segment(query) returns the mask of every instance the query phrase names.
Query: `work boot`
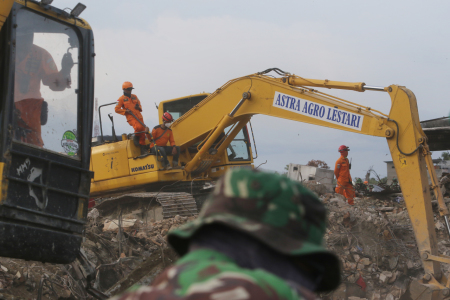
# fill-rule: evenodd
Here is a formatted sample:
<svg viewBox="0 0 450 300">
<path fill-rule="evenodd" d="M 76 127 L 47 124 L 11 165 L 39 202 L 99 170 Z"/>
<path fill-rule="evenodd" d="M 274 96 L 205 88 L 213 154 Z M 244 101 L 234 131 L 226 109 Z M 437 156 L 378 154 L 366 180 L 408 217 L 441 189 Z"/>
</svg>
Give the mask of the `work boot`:
<svg viewBox="0 0 450 300">
<path fill-rule="evenodd" d="M 171 170 L 172 168 L 172 166 L 171 166 L 169 161 L 165 161 L 165 163 L 163 163 L 163 169 L 166 170 Z"/>
<path fill-rule="evenodd" d="M 141 155 L 148 154 L 150 152 L 149 145 L 140 145 L 140 147 Z"/>
<path fill-rule="evenodd" d="M 173 169 L 181 169 L 181 166 L 178 165 L 178 162 L 173 162 Z"/>
</svg>

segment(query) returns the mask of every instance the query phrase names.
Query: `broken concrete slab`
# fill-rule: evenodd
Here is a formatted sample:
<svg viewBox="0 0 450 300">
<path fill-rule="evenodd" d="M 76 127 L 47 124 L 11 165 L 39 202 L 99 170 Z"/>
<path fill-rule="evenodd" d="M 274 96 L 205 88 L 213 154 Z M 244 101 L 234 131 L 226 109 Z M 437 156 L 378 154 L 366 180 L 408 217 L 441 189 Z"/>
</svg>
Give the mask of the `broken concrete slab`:
<svg viewBox="0 0 450 300">
<path fill-rule="evenodd" d="M 103 232 L 113 232 L 117 233 L 119 230 L 119 220 L 106 220 L 104 223 Z M 122 228 L 124 232 L 131 231 L 131 230 L 134 226 L 137 220 L 138 219 L 125 219 L 123 220 L 122 221 Z"/>
</svg>

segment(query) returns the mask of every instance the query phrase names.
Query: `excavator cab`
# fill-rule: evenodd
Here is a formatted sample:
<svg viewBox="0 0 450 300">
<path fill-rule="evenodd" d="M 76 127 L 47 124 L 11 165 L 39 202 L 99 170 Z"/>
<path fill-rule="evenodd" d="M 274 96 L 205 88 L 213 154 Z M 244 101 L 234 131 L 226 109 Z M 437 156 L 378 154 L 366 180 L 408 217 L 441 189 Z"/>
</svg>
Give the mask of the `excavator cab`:
<svg viewBox="0 0 450 300">
<path fill-rule="evenodd" d="M 210 167 L 207 171 L 207 176 L 215 180 L 221 177 L 228 169 L 235 168 L 253 168 L 253 152 L 250 140 L 250 136 L 247 125 L 245 125 L 236 132 L 233 138 L 217 160 L 211 163 Z M 173 116 L 175 121 L 180 117 L 182 117 L 192 109 L 198 107 L 198 104 L 211 94 L 207 93 L 204 93 L 163 101 L 161 102 L 158 108 L 159 112 L 159 118 L 161 118 L 164 112 L 169 112 Z M 199 145 L 201 145 L 201 140 L 195 139 L 187 142 L 182 148 L 187 148 L 189 157 L 185 157 L 187 161 L 198 152 Z M 213 148 L 227 137 L 235 128 L 235 126 L 228 126 L 215 142 Z"/>
<path fill-rule="evenodd" d="M 0 125 L 1 129 L 0 152 L 1 189 L 0 204 L 0 256 L 55 263 L 68 263 L 73 261 L 79 252 L 86 217 L 92 173 L 89 169 L 93 106 L 94 80 L 94 60 L 93 33 L 87 22 L 58 8 L 38 2 L 28 0 L 15 2 L 0 32 Z"/>
</svg>

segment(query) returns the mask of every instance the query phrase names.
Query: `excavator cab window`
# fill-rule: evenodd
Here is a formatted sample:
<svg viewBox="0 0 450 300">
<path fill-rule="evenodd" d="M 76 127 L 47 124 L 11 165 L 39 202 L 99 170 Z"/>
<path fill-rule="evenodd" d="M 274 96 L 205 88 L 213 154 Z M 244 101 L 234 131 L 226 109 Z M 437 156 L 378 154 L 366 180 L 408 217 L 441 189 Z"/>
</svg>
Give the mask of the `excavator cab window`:
<svg viewBox="0 0 450 300">
<path fill-rule="evenodd" d="M 250 144 L 248 134 L 246 127 L 244 127 L 236 136 L 227 148 L 227 153 L 229 162 L 230 161 L 249 161 L 251 160 L 249 147 Z M 230 129 L 228 128 L 224 130 L 226 132 Z"/>
<path fill-rule="evenodd" d="M 0 229 L 0 256 L 56 263 L 67 263 L 74 260 L 79 251 L 84 224 L 86 220 L 91 176 L 89 169 L 92 126 L 93 100 L 94 55 L 92 30 L 81 20 L 74 21 L 71 16 L 66 19 L 63 11 L 51 6 L 44 10 L 40 5 L 31 1 L 26 1 L 22 4 L 15 2 L 0 34 L 1 92 L 0 96 L 1 110 L 0 170 L 1 174 Z"/>
<path fill-rule="evenodd" d="M 199 103 L 208 96 L 206 95 L 199 95 L 201 96 L 197 96 L 189 97 L 178 100 L 170 101 L 172 102 L 163 103 L 163 111 L 171 113 L 174 119 L 175 120 L 182 116 L 183 115 L 193 107 Z"/>
<path fill-rule="evenodd" d="M 73 28 L 34 13 L 26 9 L 20 9 L 17 14 L 17 22 L 16 39 L 14 91 L 14 137 L 14 141 L 41 148 L 77 159 L 80 155 L 77 135 L 79 122 L 77 104 L 77 99 L 79 69 L 78 64 L 79 40 Z"/>
</svg>

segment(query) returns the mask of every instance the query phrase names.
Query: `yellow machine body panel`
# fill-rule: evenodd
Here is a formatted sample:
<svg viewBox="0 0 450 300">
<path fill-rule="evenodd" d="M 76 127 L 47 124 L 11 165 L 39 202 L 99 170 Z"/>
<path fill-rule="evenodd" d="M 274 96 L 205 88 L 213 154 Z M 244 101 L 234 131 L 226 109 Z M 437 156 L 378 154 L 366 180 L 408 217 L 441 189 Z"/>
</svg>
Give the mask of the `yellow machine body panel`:
<svg viewBox="0 0 450 300">
<path fill-rule="evenodd" d="M 0 30 L 5 22 L 12 8 L 14 1 L 15 0 L 1 0 L 0 3 Z"/>
<path fill-rule="evenodd" d="M 183 180 L 185 178 L 184 171 L 180 170 L 157 171 L 161 169 L 161 162 L 158 161 L 155 155 L 149 155 L 139 158 L 140 152 L 139 148 L 134 145 L 132 140 L 126 140 L 113 143 L 110 143 L 92 147 L 91 162 L 91 171 L 94 171 L 94 178 L 91 183 L 91 194 L 95 195 L 101 193 L 126 189 L 128 187 L 136 187 L 158 182 L 175 181 Z M 167 157 L 171 163 L 172 157 Z"/>
<path fill-rule="evenodd" d="M 73 25 L 77 26 L 81 28 L 88 29 L 92 30 L 92 29 L 87 21 L 81 18 L 77 20 L 71 17 L 66 18 L 63 14 L 59 14 L 51 10 L 46 9 L 42 6 L 36 3 L 31 2 L 26 0 L 15 0 L 15 2 L 39 12 L 39 13 L 47 15 L 57 19 L 60 21 L 66 22 Z M 11 1 L 7 1 L 5 2 L 9 2 Z"/>
<path fill-rule="evenodd" d="M 108 193 L 122 190 L 126 190 L 131 187 L 136 187 L 137 190 L 141 185 L 142 187 L 152 183 L 177 181 L 185 179 L 186 176 L 183 170 L 158 171 L 156 170 L 146 170 L 139 173 L 118 178 L 114 178 L 100 181 L 95 181 L 91 183 L 91 195 L 95 196 L 102 195 L 107 195 Z M 145 163 L 141 161 L 137 163 L 135 161 L 136 167 L 131 168 L 137 168 L 148 165 L 155 164 L 156 162 L 155 156 L 149 156 Z"/>
<path fill-rule="evenodd" d="M 91 156 L 92 166 L 92 171 L 94 171 L 94 181 L 98 181 L 120 177 L 129 175 L 128 157 L 127 144 L 128 141 L 124 141 L 111 144 L 107 144 L 100 146 L 92 148 Z"/>
</svg>

